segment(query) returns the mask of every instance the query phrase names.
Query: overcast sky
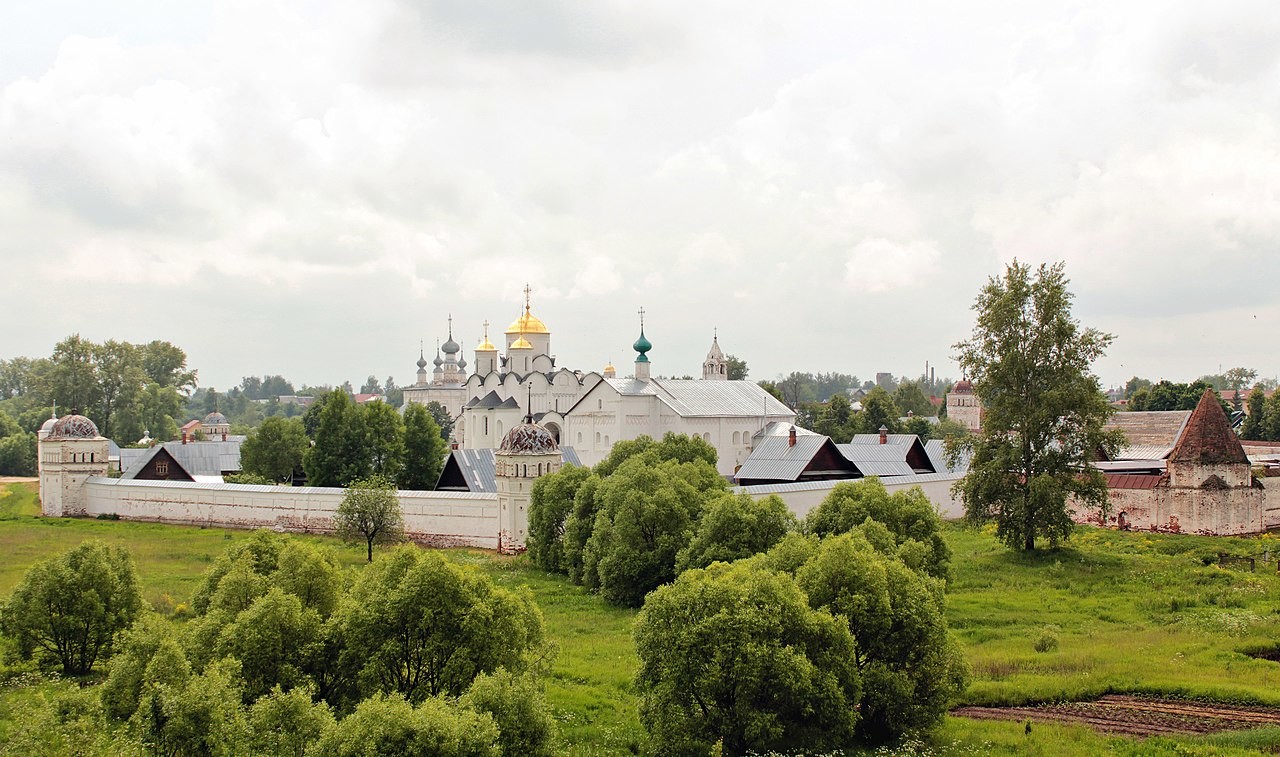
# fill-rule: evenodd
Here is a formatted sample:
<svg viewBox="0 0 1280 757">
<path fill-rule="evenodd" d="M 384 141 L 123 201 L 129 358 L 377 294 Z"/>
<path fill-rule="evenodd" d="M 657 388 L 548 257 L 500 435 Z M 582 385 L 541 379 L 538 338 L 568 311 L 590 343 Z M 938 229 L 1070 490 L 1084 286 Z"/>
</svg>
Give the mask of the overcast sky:
<svg viewBox="0 0 1280 757">
<path fill-rule="evenodd" d="M 169 340 L 184 348 L 203 385 L 226 389 L 246 375 L 280 373 L 298 383 L 359 383 L 371 373 L 411 384 L 419 343 L 444 339 L 448 313 L 469 360 L 487 318 L 495 341 L 520 311 L 526 281 L 562 366 L 597 370 L 610 360 L 626 373 L 643 305 L 655 374 L 697 374 L 713 333 L 761 379 L 794 370 L 920 375 L 927 360 L 943 375 L 957 375 L 951 345 L 969 334 L 977 289 L 1010 260 L 1065 261 L 1079 321 L 1118 337 L 1097 370 L 1105 386 L 1135 375 L 1183 380 L 1239 365 L 1280 374 L 1280 8 L 1273 2 L 891 3 L 606 2 L 374 0 L 363 2 L 48 0 L 6 6 L 0 22 L 0 357 L 45 355 L 72 332 L 94 340 Z"/>
</svg>

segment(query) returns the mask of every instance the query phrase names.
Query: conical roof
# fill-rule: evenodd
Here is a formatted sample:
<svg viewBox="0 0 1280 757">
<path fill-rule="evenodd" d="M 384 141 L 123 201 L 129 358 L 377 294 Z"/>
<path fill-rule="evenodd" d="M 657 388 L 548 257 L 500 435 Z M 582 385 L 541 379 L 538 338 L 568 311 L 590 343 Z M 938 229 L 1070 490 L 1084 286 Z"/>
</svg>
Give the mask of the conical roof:
<svg viewBox="0 0 1280 757">
<path fill-rule="evenodd" d="M 1248 459 L 1238 438 L 1234 432 L 1215 392 L 1211 389 L 1206 389 L 1195 409 L 1187 421 L 1185 429 L 1169 457 L 1169 462 L 1179 462 L 1205 464 L 1248 464 Z"/>
</svg>

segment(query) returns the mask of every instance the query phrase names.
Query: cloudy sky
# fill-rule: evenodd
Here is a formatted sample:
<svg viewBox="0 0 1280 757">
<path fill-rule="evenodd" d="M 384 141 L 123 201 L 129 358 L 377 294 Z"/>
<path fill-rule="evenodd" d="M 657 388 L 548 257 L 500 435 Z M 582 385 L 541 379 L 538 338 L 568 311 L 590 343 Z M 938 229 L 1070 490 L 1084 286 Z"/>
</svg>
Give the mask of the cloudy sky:
<svg viewBox="0 0 1280 757">
<path fill-rule="evenodd" d="M 185 348 L 204 385 L 226 389 L 247 374 L 280 373 L 299 383 L 360 383 L 369 373 L 411 383 L 419 343 L 444 339 L 448 313 L 469 356 L 487 318 L 495 337 L 518 315 L 527 281 L 562 365 L 590 369 L 632 362 L 638 308 L 645 307 L 655 373 L 697 373 L 715 328 L 725 350 L 747 360 L 755 380 L 795 370 L 919 375 L 927 362 L 955 376 L 951 345 L 969 333 L 976 291 L 1009 260 L 1066 261 L 1080 321 L 1118 336 L 1098 371 L 1105 385 L 1136 375 L 1181 380 L 1239 365 L 1279 374 L 1280 157 L 1280 11 L 1273 2 L 894 3 L 445 1 L 48 0 L 5 8 L 0 27 L 0 357 L 46 355 L 63 336 L 171 341 Z"/>
</svg>

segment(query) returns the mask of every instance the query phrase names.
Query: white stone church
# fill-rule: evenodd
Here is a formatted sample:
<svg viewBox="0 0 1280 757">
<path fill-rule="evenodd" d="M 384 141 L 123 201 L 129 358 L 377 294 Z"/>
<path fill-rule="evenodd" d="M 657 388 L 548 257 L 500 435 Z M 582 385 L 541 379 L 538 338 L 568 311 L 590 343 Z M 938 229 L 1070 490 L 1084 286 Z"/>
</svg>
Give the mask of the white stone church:
<svg viewBox="0 0 1280 757">
<path fill-rule="evenodd" d="M 772 422 L 793 423 L 796 414 L 753 382 L 728 380 L 728 364 L 715 336 L 702 368 L 702 379 L 654 379 L 648 354 L 653 346 L 644 335 L 643 312 L 632 376 L 619 378 L 613 365 L 606 365 L 601 373 L 557 367 L 551 349 L 551 332 L 544 322 L 532 314 L 527 286 L 524 313 L 505 330 L 505 348 L 501 350 L 489 340 L 487 321 L 482 341 L 474 350 L 473 371 L 469 373 L 459 345 L 453 340 L 451 320 L 447 341 L 438 348 L 430 378 L 424 354 L 420 354 L 416 383 L 404 390 L 405 404 L 436 401 L 455 417 L 454 442 L 461 448 L 496 449 L 507 432 L 528 416 L 551 433 L 558 443 L 572 446 L 584 465 L 594 465 L 606 456 L 614 443 L 646 435 L 660 439 L 667 431 L 700 437 L 717 449 L 720 473 L 730 476 L 751 452 L 752 437 Z"/>
</svg>

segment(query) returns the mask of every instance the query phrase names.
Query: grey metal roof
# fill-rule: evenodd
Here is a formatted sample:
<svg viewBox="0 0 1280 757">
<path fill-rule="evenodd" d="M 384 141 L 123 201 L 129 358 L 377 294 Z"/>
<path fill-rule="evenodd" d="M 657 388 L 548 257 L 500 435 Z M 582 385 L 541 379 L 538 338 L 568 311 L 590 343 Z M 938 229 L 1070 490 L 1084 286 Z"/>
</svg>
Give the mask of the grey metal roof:
<svg viewBox="0 0 1280 757">
<path fill-rule="evenodd" d="M 796 429 L 797 437 L 804 436 L 819 436 L 816 432 L 803 428 L 787 421 L 779 421 L 775 420 L 770 422 L 762 429 L 754 433 L 752 438 L 757 445 L 761 439 L 768 437 L 780 437 L 785 438 L 789 437 L 791 427 Z"/>
<path fill-rule="evenodd" d="M 744 416 L 748 417 L 773 416 L 795 417 L 791 409 L 753 382 L 747 381 L 720 381 L 656 379 L 649 382 L 656 385 L 668 395 L 664 399 L 684 417 L 711 416 Z"/>
<path fill-rule="evenodd" d="M 470 492 L 496 492 L 496 465 L 495 450 L 491 448 L 484 449 L 452 449 L 451 454 L 463 477 Z M 582 462 L 573 447 L 559 446 L 564 463 L 582 467 Z"/>
<path fill-rule="evenodd" d="M 860 460 L 851 461 L 864 476 L 894 477 L 903 476 L 913 476 L 916 472 L 904 461 L 895 462 L 889 461 L 875 461 Z"/>
<path fill-rule="evenodd" d="M 1136 445 L 1123 448 L 1113 459 L 1118 461 L 1131 460 L 1166 460 L 1172 452 L 1173 447 L 1156 445 Z"/>
<path fill-rule="evenodd" d="M 944 472 L 962 475 L 967 473 L 972 452 L 962 451 L 954 467 L 948 464 L 944 441 L 939 439 L 925 441 L 924 448 L 936 471 L 940 473 Z"/>
<path fill-rule="evenodd" d="M 798 436 L 795 445 L 791 446 L 787 437 L 766 437 L 759 445 L 754 448 L 749 456 L 739 468 L 736 474 L 737 480 L 779 480 L 794 481 L 798 479 L 816 455 L 829 440 L 826 436 L 815 435 L 802 437 Z"/>
<path fill-rule="evenodd" d="M 910 447 L 901 445 L 855 444 L 836 444 L 837 448 L 845 457 L 859 466 L 863 462 L 905 462 Z"/>
<path fill-rule="evenodd" d="M 867 434 L 856 434 L 851 441 L 851 444 L 909 446 L 915 442 L 919 437 L 913 434 L 886 434 L 886 445 L 881 445 L 880 436 L 876 433 L 869 433 Z"/>
<path fill-rule="evenodd" d="M 193 442 L 186 444 L 179 442 L 166 442 L 150 448 L 121 450 L 121 462 L 122 478 L 133 479 L 151 459 L 163 448 L 191 476 L 219 476 L 226 472 L 241 471 L 240 454 L 241 441 L 237 440 Z"/>
</svg>

